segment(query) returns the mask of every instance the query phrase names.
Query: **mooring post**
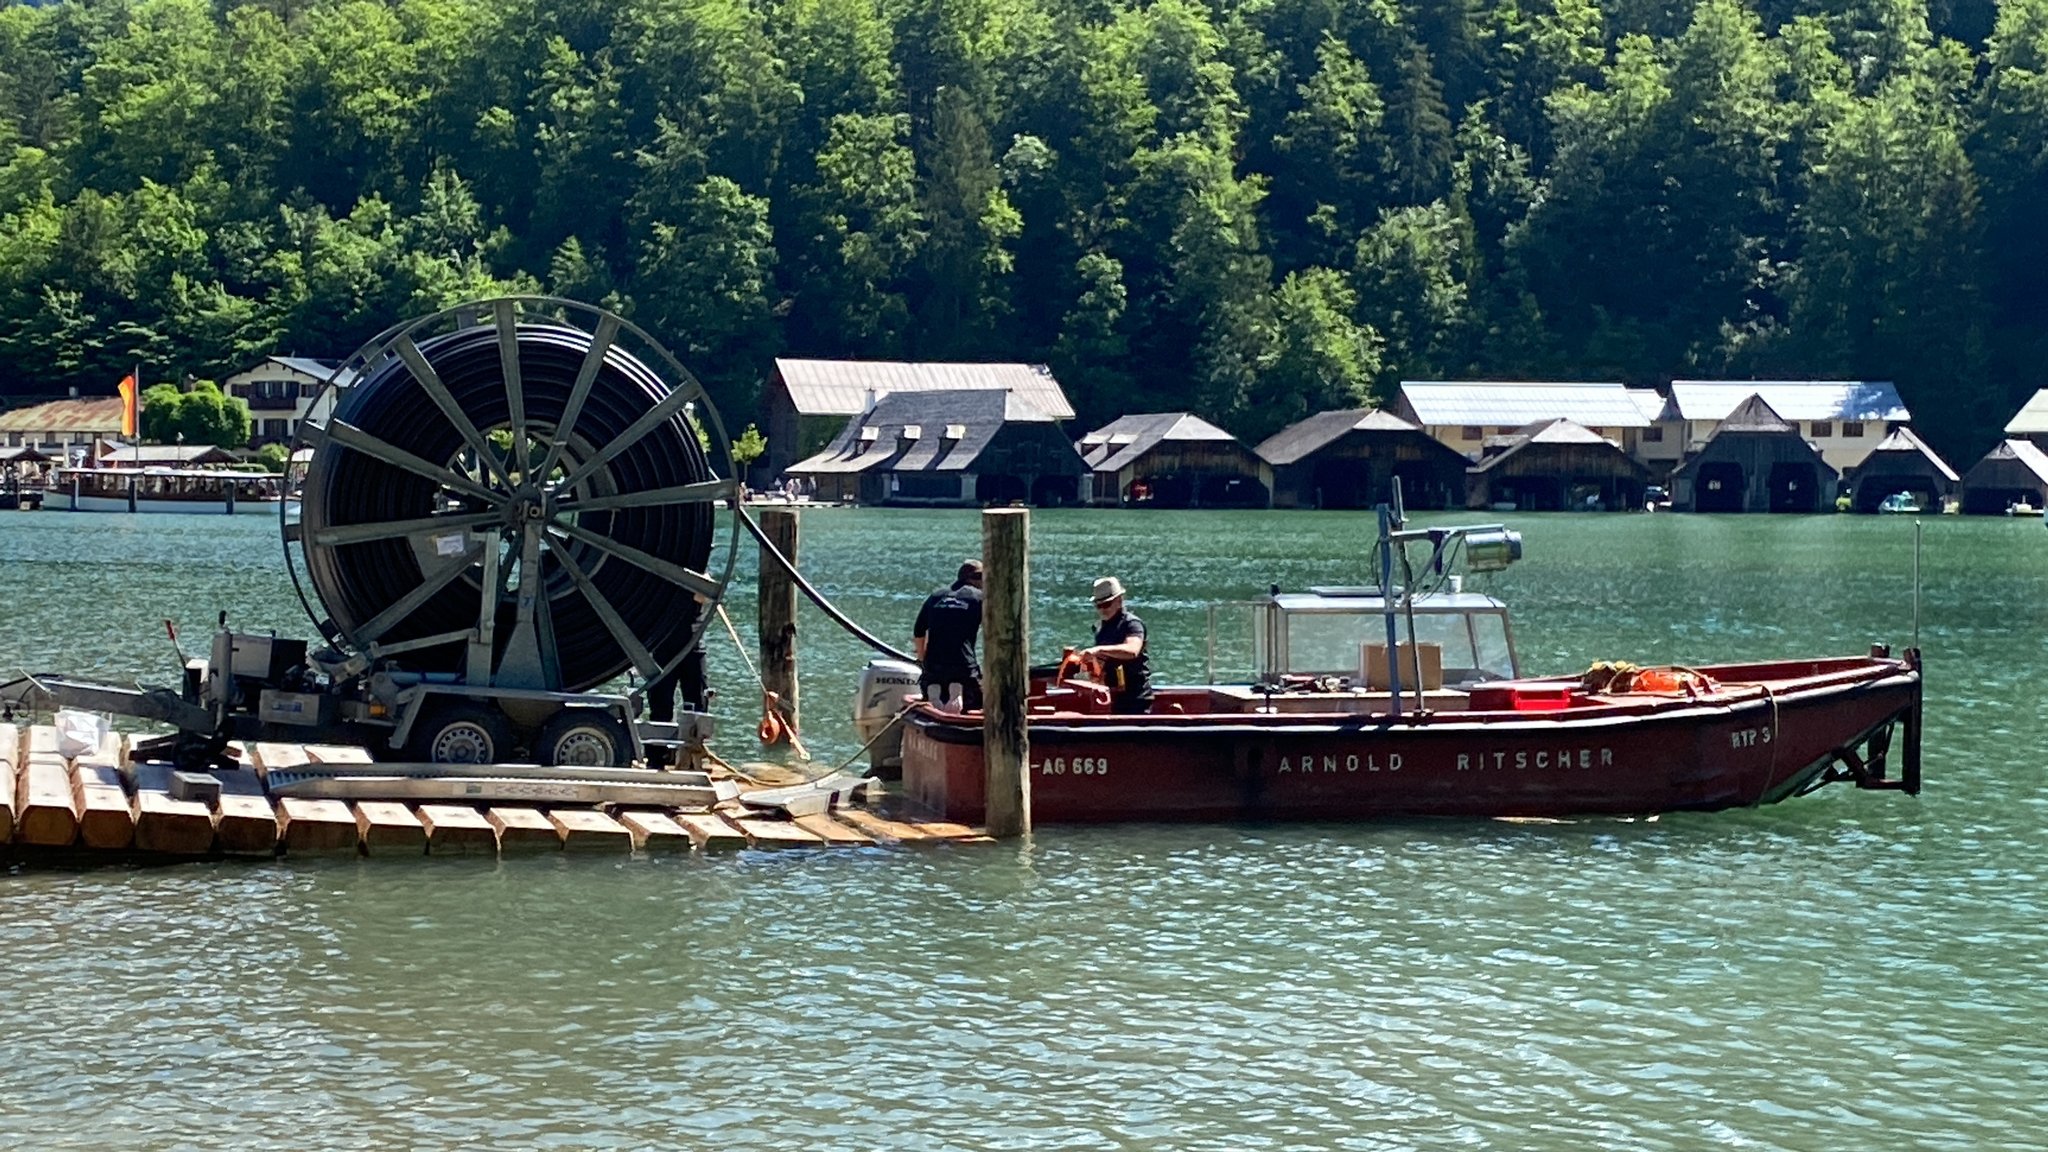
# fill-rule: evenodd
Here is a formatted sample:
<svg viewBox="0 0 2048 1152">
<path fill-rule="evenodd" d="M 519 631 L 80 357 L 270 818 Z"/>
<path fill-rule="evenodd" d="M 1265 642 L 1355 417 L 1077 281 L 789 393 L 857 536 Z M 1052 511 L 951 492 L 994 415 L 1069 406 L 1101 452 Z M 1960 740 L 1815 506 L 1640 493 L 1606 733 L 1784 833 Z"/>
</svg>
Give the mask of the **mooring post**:
<svg viewBox="0 0 2048 1152">
<path fill-rule="evenodd" d="M 1028 734 L 1027 729 L 1029 680 L 1029 509 L 992 509 L 984 511 L 984 604 L 983 608 L 984 690 L 985 827 L 989 836 L 1006 839 L 1028 833 L 1031 825 Z"/>
<path fill-rule="evenodd" d="M 762 547 L 758 579 L 759 666 L 765 690 L 777 694 L 791 728 L 798 726 L 799 697 L 798 652 L 796 616 L 798 590 L 789 573 Z M 768 542 L 793 565 L 798 562 L 799 512 L 793 508 L 769 508 L 762 511 L 761 524 Z"/>
</svg>

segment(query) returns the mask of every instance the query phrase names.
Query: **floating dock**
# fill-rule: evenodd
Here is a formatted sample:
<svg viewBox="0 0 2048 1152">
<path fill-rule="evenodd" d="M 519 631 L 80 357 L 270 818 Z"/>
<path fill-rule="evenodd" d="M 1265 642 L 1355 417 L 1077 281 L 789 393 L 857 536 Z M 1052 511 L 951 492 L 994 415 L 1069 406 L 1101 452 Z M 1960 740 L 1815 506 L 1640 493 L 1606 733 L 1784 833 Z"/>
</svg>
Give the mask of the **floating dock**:
<svg viewBox="0 0 2048 1152">
<path fill-rule="evenodd" d="M 111 734 L 94 750 L 66 759 L 54 727 L 0 725 L 0 841 L 18 858 L 149 860 L 350 856 L 493 855 L 566 851 L 613 853 L 774 848 L 835 848 L 969 842 L 987 839 L 980 830 L 959 824 L 889 816 L 865 803 L 866 789 L 819 793 L 811 803 L 762 807 L 746 799 L 794 791 L 732 776 L 713 777 L 711 790 L 679 788 L 677 794 L 702 793 L 703 803 L 533 803 L 294 795 L 309 780 L 353 779 L 370 786 L 376 769 L 361 748 L 282 744 L 228 745 L 235 767 L 182 774 L 173 765 L 131 755 L 128 737 Z"/>
</svg>

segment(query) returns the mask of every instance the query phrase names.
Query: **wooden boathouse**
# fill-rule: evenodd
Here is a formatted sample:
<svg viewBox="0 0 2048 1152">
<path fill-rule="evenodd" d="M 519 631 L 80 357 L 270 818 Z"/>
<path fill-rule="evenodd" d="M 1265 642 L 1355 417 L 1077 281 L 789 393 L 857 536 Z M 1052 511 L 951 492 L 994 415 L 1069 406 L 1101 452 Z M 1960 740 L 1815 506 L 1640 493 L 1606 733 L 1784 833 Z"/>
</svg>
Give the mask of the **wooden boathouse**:
<svg viewBox="0 0 2048 1152">
<path fill-rule="evenodd" d="M 1995 515 L 2004 513 L 2018 504 L 2037 510 L 2048 506 L 2048 453 L 2030 439 L 2012 438 L 2003 441 L 1992 449 L 1966 472 L 1961 479 L 1961 512 L 1965 514 Z"/>
<path fill-rule="evenodd" d="M 1054 415 L 1041 410 L 1019 392 L 991 388 L 888 393 L 848 421 L 828 448 L 787 468 L 787 474 L 812 482 L 816 499 L 878 505 L 981 506 L 1027 502 L 1044 507 L 1079 503 L 1088 470 Z"/>
<path fill-rule="evenodd" d="M 1127 415 L 1084 436 L 1077 446 L 1091 474 L 1090 501 L 1096 504 L 1178 508 L 1271 506 L 1271 466 L 1229 432 L 1188 412 Z"/>
<path fill-rule="evenodd" d="M 1760 396 L 1752 394 L 1722 418 L 1702 449 L 1672 473 L 1673 503 L 1678 510 L 1704 512 L 1817 512 L 1833 497 L 1839 474 L 1790 421 L 1781 418 Z"/>
<path fill-rule="evenodd" d="M 1901 426 L 1891 432 L 1855 466 L 1845 473 L 1843 479 L 1850 487 L 1853 510 L 1873 514 L 1888 497 L 1901 491 L 1920 497 L 1922 506 L 1938 510 L 1946 500 L 1956 495 L 1960 482 L 1957 473 L 1910 429 Z"/>
<path fill-rule="evenodd" d="M 1641 507 L 1651 475 L 1649 469 L 1625 452 L 1620 445 L 1571 420 L 1558 418 L 1529 425 L 1513 434 L 1488 438 L 1482 460 L 1466 470 L 1466 504 L 1471 509 L 1546 511 L 1593 509 L 1632 509 Z"/>
<path fill-rule="evenodd" d="M 1354 409 L 1320 413 L 1286 427 L 1258 445 L 1255 452 L 1272 468 L 1273 506 L 1287 508 L 1362 509 L 1390 499 L 1392 478 L 1401 478 L 1405 504 L 1411 508 L 1448 508 L 1461 505 L 1465 497 L 1465 468 L 1472 462 L 1409 421 L 1382 409 Z"/>
</svg>

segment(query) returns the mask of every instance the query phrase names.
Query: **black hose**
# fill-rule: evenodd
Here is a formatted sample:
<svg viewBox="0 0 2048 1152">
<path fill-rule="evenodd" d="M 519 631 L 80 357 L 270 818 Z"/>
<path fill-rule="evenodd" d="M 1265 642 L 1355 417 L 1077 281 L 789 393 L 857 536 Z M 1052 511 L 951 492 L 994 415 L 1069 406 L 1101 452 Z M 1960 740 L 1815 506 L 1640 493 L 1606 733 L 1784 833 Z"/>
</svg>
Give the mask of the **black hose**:
<svg viewBox="0 0 2048 1152">
<path fill-rule="evenodd" d="M 790 576 L 800 590 L 834 622 L 875 651 L 888 657 L 910 663 L 918 663 L 914 656 L 892 646 L 872 634 L 850 619 L 810 584 L 790 560 L 781 554 L 759 525 L 742 506 L 737 509 L 741 520 L 760 543 L 763 552 Z"/>
<path fill-rule="evenodd" d="M 304 488 L 302 526 L 306 567 L 321 602 L 342 634 L 353 639 L 371 619 L 424 583 L 435 557 L 422 558 L 414 538 L 322 546 L 314 541 L 319 528 L 389 522 L 483 510 L 427 478 L 360 452 L 332 446 L 316 453 Z M 469 446 L 400 359 L 390 357 L 344 394 L 333 418 L 436 465 L 458 461 Z M 691 594 L 653 573 L 584 544 L 549 539 L 547 549 L 565 550 L 645 647 L 664 666 L 680 658 L 694 637 L 697 614 Z M 550 687 L 579 692 L 601 685 L 624 671 L 632 661 L 567 573 L 544 551 L 543 624 L 551 634 L 559 673 Z M 484 435 L 511 425 L 496 330 L 485 324 L 429 339 L 419 347 L 461 409 Z M 569 469 L 621 435 L 668 394 L 662 379 L 627 352 L 611 347 L 579 416 L 564 464 Z M 703 572 L 713 543 L 713 505 L 694 503 L 583 513 L 575 523 L 620 544 Z M 692 427 L 678 414 L 614 457 L 585 482 L 582 492 L 594 496 L 643 491 L 708 480 L 713 473 Z M 592 337 L 583 331 L 554 325 L 522 325 L 515 331 L 529 436 L 544 440 L 561 418 Z M 375 640 L 388 644 L 474 628 L 482 598 L 479 566 L 460 576 Z M 457 641 L 407 654 L 407 667 L 427 672 L 461 672 L 467 644 Z M 498 603 L 494 642 L 502 655 L 517 621 L 515 596 Z M 518 562 L 516 546 L 500 558 L 505 565 Z"/>
</svg>

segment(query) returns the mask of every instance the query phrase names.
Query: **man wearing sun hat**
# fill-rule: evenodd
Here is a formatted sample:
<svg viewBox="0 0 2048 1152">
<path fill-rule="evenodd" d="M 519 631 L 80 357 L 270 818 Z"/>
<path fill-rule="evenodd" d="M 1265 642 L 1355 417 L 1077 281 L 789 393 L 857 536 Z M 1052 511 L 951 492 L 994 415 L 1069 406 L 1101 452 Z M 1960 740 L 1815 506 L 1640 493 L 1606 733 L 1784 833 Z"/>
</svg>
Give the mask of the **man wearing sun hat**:
<svg viewBox="0 0 2048 1152">
<path fill-rule="evenodd" d="M 1143 714 L 1149 712 L 1153 697 L 1146 646 L 1146 630 L 1142 620 L 1128 609 L 1125 602 L 1125 590 L 1117 576 L 1106 576 L 1093 581 L 1093 599 L 1100 620 L 1093 645 L 1081 654 L 1100 665 L 1102 682 L 1111 689 L 1112 711 L 1119 714 Z"/>
</svg>

